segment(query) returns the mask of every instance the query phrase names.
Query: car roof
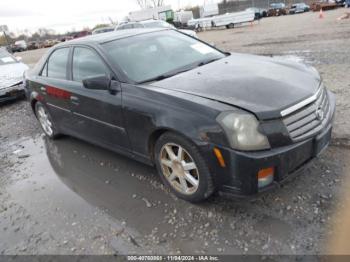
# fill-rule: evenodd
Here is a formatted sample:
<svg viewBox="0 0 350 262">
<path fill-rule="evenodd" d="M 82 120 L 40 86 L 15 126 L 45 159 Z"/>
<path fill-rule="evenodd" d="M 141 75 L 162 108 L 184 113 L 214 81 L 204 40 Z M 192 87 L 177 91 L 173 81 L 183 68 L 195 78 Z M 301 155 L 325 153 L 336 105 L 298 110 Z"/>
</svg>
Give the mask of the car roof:
<svg viewBox="0 0 350 262">
<path fill-rule="evenodd" d="M 99 44 L 108 42 L 124 38 L 132 37 L 138 35 L 150 33 L 160 31 L 166 30 L 170 30 L 172 29 L 162 28 L 139 28 L 135 29 L 128 29 L 117 31 L 108 32 L 101 34 L 96 34 L 74 39 L 66 42 L 61 43 L 55 46 L 56 47 L 68 46 L 74 44 Z"/>
</svg>

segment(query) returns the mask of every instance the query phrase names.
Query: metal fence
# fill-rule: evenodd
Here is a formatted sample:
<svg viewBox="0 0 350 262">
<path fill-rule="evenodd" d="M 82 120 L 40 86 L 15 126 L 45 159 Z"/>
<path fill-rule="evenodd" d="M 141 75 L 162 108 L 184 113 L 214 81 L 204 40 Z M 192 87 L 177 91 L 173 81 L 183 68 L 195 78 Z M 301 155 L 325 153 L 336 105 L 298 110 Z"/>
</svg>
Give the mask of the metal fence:
<svg viewBox="0 0 350 262">
<path fill-rule="evenodd" d="M 235 0 L 227 1 L 229 0 L 224 1 L 218 4 L 219 10 L 219 14 L 223 14 L 233 12 L 241 11 L 247 9 L 245 8 L 256 7 L 261 8 L 268 9 L 271 3 L 283 3 L 287 6 L 289 6 L 293 4 L 303 2 L 309 5 L 314 1 L 308 0 L 305 1 L 301 0 Z"/>
</svg>

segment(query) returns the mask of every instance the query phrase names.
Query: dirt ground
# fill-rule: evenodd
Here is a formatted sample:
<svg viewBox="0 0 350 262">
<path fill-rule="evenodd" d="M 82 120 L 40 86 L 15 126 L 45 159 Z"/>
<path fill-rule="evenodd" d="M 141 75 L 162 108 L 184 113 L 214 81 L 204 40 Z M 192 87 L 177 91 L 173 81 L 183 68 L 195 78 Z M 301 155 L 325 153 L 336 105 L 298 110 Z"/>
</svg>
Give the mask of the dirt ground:
<svg viewBox="0 0 350 262">
<path fill-rule="evenodd" d="M 350 20 L 335 21 L 346 9 L 339 10 L 324 12 L 325 18 L 319 19 L 317 13 L 311 13 L 264 19 L 252 26 L 244 26 L 228 30 L 218 30 L 199 33 L 199 37 L 228 51 L 281 56 L 287 59 L 297 59 L 313 65 L 320 71 L 326 85 L 336 94 L 337 108 L 332 145 L 318 158 L 311 163 L 303 174 L 281 187 L 250 199 L 236 199 L 215 195 L 205 203 L 194 205 L 178 199 L 163 187 L 153 168 L 73 138 L 65 137 L 52 142 L 44 137 L 26 101 L 22 101 L 0 106 L 0 254 L 205 254 L 328 254 L 329 239 L 336 238 L 333 225 L 343 223 L 346 217 L 337 216 L 344 208 L 344 192 L 348 191 L 350 157 L 349 146 L 349 130 L 350 44 Z M 21 53 L 24 62 L 33 65 L 45 51 L 45 49 Z"/>
</svg>

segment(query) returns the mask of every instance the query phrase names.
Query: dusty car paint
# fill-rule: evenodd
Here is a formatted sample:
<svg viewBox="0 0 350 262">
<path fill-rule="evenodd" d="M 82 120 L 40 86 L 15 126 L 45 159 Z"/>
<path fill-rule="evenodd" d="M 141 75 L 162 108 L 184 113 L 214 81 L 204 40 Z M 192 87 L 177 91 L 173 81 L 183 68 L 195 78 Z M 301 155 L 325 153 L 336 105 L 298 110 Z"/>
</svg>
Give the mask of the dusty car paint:
<svg viewBox="0 0 350 262">
<path fill-rule="evenodd" d="M 318 73 L 310 67 L 304 65 L 286 61 L 282 61 L 266 57 L 242 54 L 231 54 L 229 57 L 188 72 L 154 83 L 154 86 L 175 90 L 196 95 L 223 102 L 249 111 L 253 113 L 263 120 L 277 118 L 281 117 L 280 112 L 286 108 L 313 95 L 319 87 L 320 83 L 320 77 Z M 293 81 L 286 81 L 286 79 L 293 79 Z"/>
<path fill-rule="evenodd" d="M 257 173 L 259 169 L 274 166 L 276 171 L 275 181 L 279 182 L 299 170 L 326 147 L 330 139 L 335 104 L 333 95 L 327 91 L 330 107 L 330 120 L 322 131 L 298 143 L 292 141 L 281 118 L 281 111 L 314 94 L 320 86 L 320 77 L 314 69 L 297 63 L 286 62 L 275 59 L 241 54 L 234 54 L 212 63 L 166 79 L 148 84 L 136 84 L 131 81 L 116 67 L 112 67 L 99 44 L 120 38 L 160 31 L 135 29 L 121 31 L 117 33 L 107 33 L 58 45 L 49 52 L 26 77 L 27 95 L 33 107 L 37 100 L 46 105 L 61 133 L 75 136 L 149 164 L 154 164 L 154 143 L 165 131 L 173 131 L 194 142 L 204 157 L 212 175 L 217 189 L 236 194 L 253 194 L 258 192 Z M 55 50 L 66 46 L 85 46 L 98 52 L 110 68 L 112 77 L 120 81 L 112 81 L 118 91 L 112 93 L 108 90 L 89 90 L 83 87 L 82 83 L 65 80 L 52 79 L 38 75 L 49 55 Z M 253 152 L 241 152 L 231 148 L 224 130 L 216 119 L 221 112 L 244 110 L 252 113 L 260 119 L 260 129 L 268 138 L 272 149 Z M 222 168 L 213 153 L 213 148 L 220 148 L 227 166 Z M 67 77 L 72 77 L 70 72 Z"/>
</svg>

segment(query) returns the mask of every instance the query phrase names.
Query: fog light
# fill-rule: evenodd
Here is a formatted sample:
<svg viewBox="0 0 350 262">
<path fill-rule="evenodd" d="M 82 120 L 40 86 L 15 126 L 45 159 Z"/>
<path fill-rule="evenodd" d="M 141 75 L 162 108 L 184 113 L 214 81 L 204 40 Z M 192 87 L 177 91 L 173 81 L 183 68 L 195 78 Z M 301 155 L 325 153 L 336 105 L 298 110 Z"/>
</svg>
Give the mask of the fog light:
<svg viewBox="0 0 350 262">
<path fill-rule="evenodd" d="M 261 188 L 266 186 L 272 183 L 273 182 L 274 174 L 274 168 L 272 167 L 268 168 L 267 168 L 259 170 L 258 175 L 258 187 Z"/>
</svg>

